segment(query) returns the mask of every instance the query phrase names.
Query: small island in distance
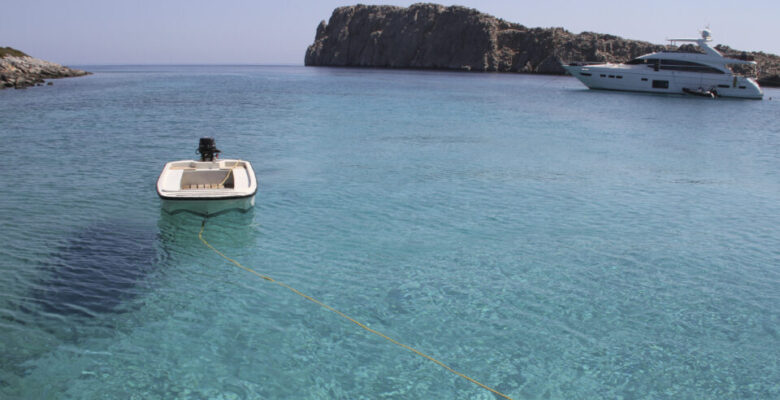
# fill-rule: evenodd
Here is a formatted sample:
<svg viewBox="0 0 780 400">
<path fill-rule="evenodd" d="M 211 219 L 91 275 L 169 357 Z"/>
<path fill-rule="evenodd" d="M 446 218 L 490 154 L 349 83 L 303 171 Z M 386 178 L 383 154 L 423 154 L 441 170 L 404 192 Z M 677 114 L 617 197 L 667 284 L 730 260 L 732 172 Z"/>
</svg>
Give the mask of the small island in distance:
<svg viewBox="0 0 780 400">
<path fill-rule="evenodd" d="M 328 22 L 323 20 L 317 27 L 315 41 L 306 51 L 305 65 L 383 68 L 456 70 L 490 72 L 508 72 L 563 75 L 565 71 L 561 64 L 573 61 L 612 62 L 624 62 L 644 54 L 673 48 L 642 41 L 624 39 L 614 35 L 585 32 L 574 34 L 562 28 L 530 28 L 503 20 L 471 8 L 424 3 L 418 3 L 408 7 L 356 5 L 335 8 Z M 744 52 L 719 44 L 716 49 L 728 57 L 752 56 L 758 66 L 758 83 L 763 86 L 780 87 L 780 56 L 760 52 Z M 679 48 L 684 51 L 697 51 L 690 45 Z"/>
<path fill-rule="evenodd" d="M 70 68 L 51 62 L 32 57 L 19 50 L 9 47 L 0 47 L 0 89 L 11 88 L 21 89 L 32 86 L 39 85 L 43 85 L 46 79 L 53 79 L 88 75 L 91 73 L 84 71 Z"/>
</svg>

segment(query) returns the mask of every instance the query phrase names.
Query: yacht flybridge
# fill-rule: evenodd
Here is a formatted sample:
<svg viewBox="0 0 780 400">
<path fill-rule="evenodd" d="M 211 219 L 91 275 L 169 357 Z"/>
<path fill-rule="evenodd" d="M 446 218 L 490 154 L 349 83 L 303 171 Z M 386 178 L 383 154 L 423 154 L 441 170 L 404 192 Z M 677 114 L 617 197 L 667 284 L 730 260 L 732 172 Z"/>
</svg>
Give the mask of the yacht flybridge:
<svg viewBox="0 0 780 400">
<path fill-rule="evenodd" d="M 163 209 L 169 212 L 188 211 L 199 214 L 210 215 L 233 209 L 246 210 L 254 206 L 254 199 L 257 189 L 257 180 L 251 165 L 248 161 L 233 159 L 217 160 L 220 150 L 217 149 L 213 138 L 201 138 L 198 151 L 201 155 L 200 161 L 192 160 L 173 161 L 166 163 L 157 181 L 157 192 L 163 203 Z"/>
<path fill-rule="evenodd" d="M 644 55 L 625 63 L 608 63 L 598 64 L 576 63 L 563 66 L 567 71 L 591 89 L 596 89 L 694 95 L 709 97 L 728 97 L 752 99 L 762 99 L 763 93 L 755 79 L 734 73 L 728 66 L 733 65 L 750 65 L 755 69 L 756 63 L 746 57 L 739 59 L 725 57 L 708 43 L 712 41 L 711 32 L 706 29 L 701 32 L 701 39 L 669 39 L 672 43 L 679 42 L 695 43 L 704 53 L 665 51 Z"/>
</svg>

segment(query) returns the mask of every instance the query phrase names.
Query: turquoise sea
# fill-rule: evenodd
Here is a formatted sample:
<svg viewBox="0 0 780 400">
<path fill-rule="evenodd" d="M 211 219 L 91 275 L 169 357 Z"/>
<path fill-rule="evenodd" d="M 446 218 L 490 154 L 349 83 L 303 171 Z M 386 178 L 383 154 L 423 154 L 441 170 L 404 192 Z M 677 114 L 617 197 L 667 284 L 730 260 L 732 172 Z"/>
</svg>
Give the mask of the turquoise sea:
<svg viewBox="0 0 780 400">
<path fill-rule="evenodd" d="M 494 399 L 498 397 L 427 360 L 367 332 L 324 309 L 226 262 L 198 240 L 202 216 L 163 213 L 153 185 L 165 161 L 193 158 L 199 136 L 214 136 L 224 157 L 251 160 L 260 183 L 254 210 L 227 213 L 208 219 L 203 237 L 231 258 L 318 299 L 401 342 L 414 347 L 514 399 L 780 399 L 780 90 L 767 89 L 763 102 L 589 91 L 572 77 L 289 67 L 219 66 L 85 66 L 94 76 L 54 81 L 54 86 L 0 91 L 0 399 Z"/>
</svg>

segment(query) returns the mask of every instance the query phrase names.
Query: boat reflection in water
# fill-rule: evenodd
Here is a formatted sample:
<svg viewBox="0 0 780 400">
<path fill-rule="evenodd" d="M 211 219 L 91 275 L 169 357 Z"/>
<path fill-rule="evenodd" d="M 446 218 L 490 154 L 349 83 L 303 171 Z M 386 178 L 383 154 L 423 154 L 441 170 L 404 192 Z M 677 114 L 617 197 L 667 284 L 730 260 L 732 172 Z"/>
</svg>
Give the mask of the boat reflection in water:
<svg viewBox="0 0 780 400">
<path fill-rule="evenodd" d="M 217 215 L 204 216 L 191 212 L 184 212 L 170 213 L 162 209 L 157 222 L 160 240 L 170 249 L 171 258 L 176 262 L 189 263 L 193 254 L 197 254 L 201 257 L 209 251 L 199 239 L 198 235 L 205 220 L 204 237 L 217 248 L 233 254 L 243 249 L 255 248 L 258 235 L 259 224 L 255 221 L 255 212 L 253 207 L 248 210 L 241 210 L 237 209 L 225 210 Z"/>
</svg>

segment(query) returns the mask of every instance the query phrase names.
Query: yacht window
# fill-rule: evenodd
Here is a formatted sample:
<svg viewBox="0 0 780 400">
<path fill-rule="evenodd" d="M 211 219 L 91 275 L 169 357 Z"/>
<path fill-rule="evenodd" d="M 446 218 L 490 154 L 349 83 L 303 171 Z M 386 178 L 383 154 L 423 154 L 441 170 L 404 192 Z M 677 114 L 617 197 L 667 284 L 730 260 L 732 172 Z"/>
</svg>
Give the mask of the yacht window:
<svg viewBox="0 0 780 400">
<path fill-rule="evenodd" d="M 669 85 L 669 82 L 666 80 L 653 80 L 652 83 L 652 88 L 668 89 Z"/>
<path fill-rule="evenodd" d="M 641 81 L 648 81 L 648 79 L 646 78 L 641 78 Z"/>
<path fill-rule="evenodd" d="M 609 78 L 613 78 L 616 76 L 612 75 L 609 75 Z"/>
<path fill-rule="evenodd" d="M 719 84 L 718 87 L 723 88 L 727 88 L 731 87 L 729 85 Z"/>
<path fill-rule="evenodd" d="M 746 89 L 746 86 L 739 86 L 739 89 Z"/>
<path fill-rule="evenodd" d="M 660 62 L 660 70 L 671 70 L 687 72 L 706 73 L 723 74 L 724 72 L 716 68 L 711 67 L 703 64 L 692 62 L 678 60 L 662 59 Z"/>
<path fill-rule="evenodd" d="M 619 75 L 617 75 L 616 78 L 618 79 L 622 79 L 623 77 Z"/>
<path fill-rule="evenodd" d="M 590 73 L 580 72 L 580 75 L 585 76 L 591 76 L 592 74 Z"/>
<path fill-rule="evenodd" d="M 606 74 L 600 74 L 600 77 L 606 77 Z"/>
</svg>

